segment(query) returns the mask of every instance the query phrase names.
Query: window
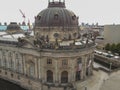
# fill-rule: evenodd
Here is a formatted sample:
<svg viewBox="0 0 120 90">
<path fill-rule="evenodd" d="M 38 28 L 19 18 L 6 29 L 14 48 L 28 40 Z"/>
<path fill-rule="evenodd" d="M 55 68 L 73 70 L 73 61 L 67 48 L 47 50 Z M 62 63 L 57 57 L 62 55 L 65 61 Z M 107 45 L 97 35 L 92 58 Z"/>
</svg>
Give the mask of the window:
<svg viewBox="0 0 120 90">
<path fill-rule="evenodd" d="M 52 59 L 47 59 L 47 64 L 52 64 Z"/>
<path fill-rule="evenodd" d="M 37 16 L 38 20 L 42 19 L 41 18 L 41 16 Z"/>
<path fill-rule="evenodd" d="M 30 77 L 33 77 L 35 72 L 35 65 L 33 64 L 31 64 L 29 68 L 29 73 Z"/>
<path fill-rule="evenodd" d="M 48 70 L 47 73 L 47 82 L 48 82 L 52 83 L 53 81 L 53 72 L 50 70 Z"/>
<path fill-rule="evenodd" d="M 82 60 L 83 59 L 79 58 L 77 60 L 77 69 L 76 67 L 77 72 L 81 71 L 82 69 Z"/>
<path fill-rule="evenodd" d="M 34 78 L 35 72 L 35 63 L 31 61 L 30 61 L 27 63 L 28 71 L 27 75 L 32 78 Z M 22 67 L 22 66 L 21 65 L 21 67 Z"/>
<path fill-rule="evenodd" d="M 13 74 L 11 72 L 11 77 L 13 77 Z"/>
<path fill-rule="evenodd" d="M 14 68 L 13 64 L 14 66 L 13 62 L 14 63 L 12 60 L 12 57 L 10 57 L 9 62 L 9 66 L 12 70 Z"/>
<path fill-rule="evenodd" d="M 76 15 L 72 16 L 72 19 L 75 20 L 76 19 Z"/>
<path fill-rule="evenodd" d="M 6 57 L 4 55 L 3 60 L 3 67 L 6 67 L 7 63 L 6 61 Z"/>
<path fill-rule="evenodd" d="M 81 61 L 83 60 L 80 58 L 77 59 L 77 64 L 83 63 Z"/>
<path fill-rule="evenodd" d="M 5 52 L 3 50 L 3 56 L 5 56 Z"/>
<path fill-rule="evenodd" d="M 5 72 L 5 75 L 7 75 L 7 72 Z"/>
<path fill-rule="evenodd" d="M 64 66 L 68 65 L 68 61 L 66 60 L 62 60 L 62 66 Z"/>
<path fill-rule="evenodd" d="M 63 71 L 61 74 L 61 83 L 68 83 L 68 72 L 67 71 Z"/>
<path fill-rule="evenodd" d="M 77 60 L 77 64 L 76 73 L 76 81 L 80 80 L 81 79 L 81 75 L 82 65 L 82 58 L 78 58 Z"/>
<path fill-rule="evenodd" d="M 22 67 L 21 63 L 23 63 L 19 60 L 18 62 L 17 60 L 17 71 L 20 73 L 22 73 Z"/>
<path fill-rule="evenodd" d="M 16 55 L 16 59 L 20 58 L 19 57 L 17 53 Z"/>
<path fill-rule="evenodd" d="M 55 14 L 54 17 L 55 20 L 58 20 L 58 14 Z"/>
<path fill-rule="evenodd" d="M 59 34 L 58 33 L 54 33 L 54 37 L 57 38 L 59 37 Z"/>
<path fill-rule="evenodd" d="M 10 57 L 12 57 L 12 53 L 10 51 L 9 56 Z"/>
</svg>

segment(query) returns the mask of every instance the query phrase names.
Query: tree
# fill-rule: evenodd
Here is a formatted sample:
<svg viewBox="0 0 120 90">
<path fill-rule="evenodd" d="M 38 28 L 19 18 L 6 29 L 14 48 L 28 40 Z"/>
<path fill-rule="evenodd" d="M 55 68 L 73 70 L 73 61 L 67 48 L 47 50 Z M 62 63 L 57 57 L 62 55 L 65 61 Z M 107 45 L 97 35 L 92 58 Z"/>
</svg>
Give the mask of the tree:
<svg viewBox="0 0 120 90">
<path fill-rule="evenodd" d="M 108 42 L 105 46 L 105 50 L 109 51 L 110 49 L 110 44 Z"/>
<path fill-rule="evenodd" d="M 105 50 L 110 51 L 113 53 L 118 53 L 120 56 L 120 43 L 116 44 L 113 43 L 111 46 L 108 42 L 105 46 Z"/>
<path fill-rule="evenodd" d="M 110 51 L 113 53 L 114 53 L 118 50 L 116 50 L 116 45 L 113 43 L 110 47 Z"/>
<path fill-rule="evenodd" d="M 120 56 L 120 44 L 119 42 L 116 46 L 116 50 L 118 51 L 116 51 Z"/>
</svg>

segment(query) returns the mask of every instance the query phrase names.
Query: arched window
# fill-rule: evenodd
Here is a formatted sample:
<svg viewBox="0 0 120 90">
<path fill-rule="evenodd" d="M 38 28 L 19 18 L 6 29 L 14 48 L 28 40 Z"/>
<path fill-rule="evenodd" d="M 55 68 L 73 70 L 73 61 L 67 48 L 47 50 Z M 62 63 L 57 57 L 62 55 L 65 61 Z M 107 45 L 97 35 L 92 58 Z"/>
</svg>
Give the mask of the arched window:
<svg viewBox="0 0 120 90">
<path fill-rule="evenodd" d="M 12 65 L 14 65 L 12 59 L 12 57 L 10 57 L 9 60 L 9 68 L 13 69 L 14 66 Z"/>
<path fill-rule="evenodd" d="M 81 79 L 81 75 L 82 65 L 82 60 L 83 59 L 79 58 L 77 60 L 77 64 L 76 77 L 76 81 L 80 80 Z"/>
<path fill-rule="evenodd" d="M 22 73 L 22 63 L 21 59 L 18 59 L 17 64 L 17 72 Z"/>
<path fill-rule="evenodd" d="M 6 67 L 6 58 L 5 51 L 3 51 L 2 54 L 2 66 L 5 67 Z"/>
<path fill-rule="evenodd" d="M 20 53 L 18 53 L 15 55 L 16 63 L 16 70 L 18 73 L 22 73 L 22 58 L 20 57 L 22 57 Z"/>
<path fill-rule="evenodd" d="M 32 62 L 30 62 L 29 65 L 29 73 L 30 77 L 34 77 L 35 71 L 35 64 Z"/>
<path fill-rule="evenodd" d="M 61 83 L 68 83 L 68 72 L 67 71 L 63 71 L 61 74 Z"/>
<path fill-rule="evenodd" d="M 73 17 L 72 15 L 72 20 L 76 20 L 76 15 L 74 15 Z"/>
<path fill-rule="evenodd" d="M 7 62 L 6 61 L 6 57 L 5 52 L 4 50 L 2 55 L 3 55 L 2 61 L 3 67 L 6 67 Z"/>
<path fill-rule="evenodd" d="M 86 72 L 86 74 L 88 77 L 91 73 L 90 69 L 92 64 L 91 55 L 88 55 L 87 57 L 87 61 L 86 66 L 87 64 Z"/>
<path fill-rule="evenodd" d="M 47 73 L 47 82 L 48 82 L 52 83 L 53 81 L 53 72 L 50 70 L 48 70 Z"/>
<path fill-rule="evenodd" d="M 2 62 L 2 67 L 6 67 L 6 59 L 3 55 Z"/>
<path fill-rule="evenodd" d="M 37 17 L 39 21 L 41 18 L 42 17 L 38 15 Z"/>
<path fill-rule="evenodd" d="M 82 58 L 81 57 L 77 59 L 77 64 L 82 63 Z"/>
<path fill-rule="evenodd" d="M 9 69 L 13 66 L 11 64 L 12 58 L 12 53 L 10 52 L 8 52 L 8 60 L 7 65 Z"/>
<path fill-rule="evenodd" d="M 58 14 L 55 14 L 54 17 L 55 20 L 58 20 Z"/>
</svg>

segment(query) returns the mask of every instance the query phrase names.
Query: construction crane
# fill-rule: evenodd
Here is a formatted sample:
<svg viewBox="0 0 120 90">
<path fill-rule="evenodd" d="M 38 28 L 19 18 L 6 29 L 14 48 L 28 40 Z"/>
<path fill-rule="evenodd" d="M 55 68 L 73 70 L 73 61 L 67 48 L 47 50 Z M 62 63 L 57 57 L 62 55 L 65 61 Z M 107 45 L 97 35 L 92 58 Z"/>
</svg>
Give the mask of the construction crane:
<svg viewBox="0 0 120 90">
<path fill-rule="evenodd" d="M 20 8 L 19 10 L 22 15 L 22 16 L 24 19 L 23 23 L 25 23 L 26 18 L 25 13 L 24 14 Z M 28 21 L 29 31 L 31 29 L 30 22 L 29 18 Z"/>
<path fill-rule="evenodd" d="M 21 13 L 23 18 L 24 18 L 24 23 L 26 18 L 26 17 L 24 13 L 23 13 L 21 9 L 19 9 L 20 13 Z"/>
</svg>

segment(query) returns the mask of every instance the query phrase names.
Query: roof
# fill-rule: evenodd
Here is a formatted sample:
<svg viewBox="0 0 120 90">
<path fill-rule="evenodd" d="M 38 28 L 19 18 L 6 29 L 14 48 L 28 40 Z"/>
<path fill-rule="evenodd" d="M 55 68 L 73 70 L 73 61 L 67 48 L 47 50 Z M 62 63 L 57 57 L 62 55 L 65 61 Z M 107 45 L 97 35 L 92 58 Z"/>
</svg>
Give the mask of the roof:
<svg viewBox="0 0 120 90">
<path fill-rule="evenodd" d="M 0 31 L 4 31 L 8 28 L 7 27 L 6 25 L 0 25 Z"/>
<path fill-rule="evenodd" d="M 29 30 L 29 26 L 25 25 L 27 26 L 23 25 L 21 25 L 20 28 L 25 31 Z M 5 25 L 0 25 L 0 31 L 3 31 L 7 30 L 7 26 Z"/>
<path fill-rule="evenodd" d="M 10 35 L 5 35 L 1 37 L 6 38 L 10 38 L 8 39 L 12 38 L 16 39 L 20 37 L 25 37 L 25 35 L 23 34 L 14 34 Z"/>
<path fill-rule="evenodd" d="M 29 26 L 20 26 L 22 30 L 26 31 L 29 30 Z"/>
<path fill-rule="evenodd" d="M 50 2 L 48 8 L 43 10 L 39 13 L 35 19 L 35 26 L 42 27 L 50 27 L 55 26 L 70 27 L 74 27 L 78 26 L 78 18 L 75 14 L 75 13 L 65 8 L 64 3 L 60 2 L 62 3 L 56 2 Z"/>
<path fill-rule="evenodd" d="M 15 22 L 11 22 L 7 27 L 7 30 L 21 30 L 20 26 Z"/>
</svg>

